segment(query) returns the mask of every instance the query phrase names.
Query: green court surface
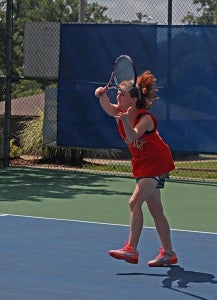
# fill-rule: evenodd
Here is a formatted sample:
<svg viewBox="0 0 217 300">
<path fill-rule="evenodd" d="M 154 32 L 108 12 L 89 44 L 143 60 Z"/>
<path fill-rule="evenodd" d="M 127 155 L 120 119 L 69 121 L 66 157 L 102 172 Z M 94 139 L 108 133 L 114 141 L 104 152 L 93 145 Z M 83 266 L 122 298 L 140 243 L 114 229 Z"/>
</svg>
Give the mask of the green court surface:
<svg viewBox="0 0 217 300">
<path fill-rule="evenodd" d="M 135 180 L 131 178 L 102 175 L 62 170 L 34 168 L 12 167 L 10 168 L 0 168 L 0 214 L 6 214 L 23 215 L 74 220 L 80 220 L 96 222 L 119 224 L 129 224 L 129 218 L 128 201 L 135 185 Z M 217 221 L 216 217 L 217 205 L 217 185 L 207 185 L 168 181 L 162 191 L 162 198 L 166 214 L 170 222 L 171 228 L 175 229 L 211 232 L 217 232 Z M 153 223 L 144 203 L 144 225 L 152 227 Z"/>
</svg>

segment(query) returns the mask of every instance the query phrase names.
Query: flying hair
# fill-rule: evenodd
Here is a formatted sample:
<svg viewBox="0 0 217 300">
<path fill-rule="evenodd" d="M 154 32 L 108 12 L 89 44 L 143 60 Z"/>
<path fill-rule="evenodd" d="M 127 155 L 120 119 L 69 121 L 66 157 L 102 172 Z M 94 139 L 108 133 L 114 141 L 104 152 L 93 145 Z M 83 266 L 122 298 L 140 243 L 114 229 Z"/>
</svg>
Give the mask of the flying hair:
<svg viewBox="0 0 217 300">
<path fill-rule="evenodd" d="M 155 76 L 150 72 L 152 71 L 147 70 L 139 76 L 138 76 L 136 85 L 130 92 L 131 96 L 133 97 L 137 97 L 137 108 L 143 108 L 147 109 L 152 105 L 153 101 L 157 100 L 158 98 L 156 94 L 157 94 L 158 90 L 156 86 L 156 80 Z"/>
</svg>

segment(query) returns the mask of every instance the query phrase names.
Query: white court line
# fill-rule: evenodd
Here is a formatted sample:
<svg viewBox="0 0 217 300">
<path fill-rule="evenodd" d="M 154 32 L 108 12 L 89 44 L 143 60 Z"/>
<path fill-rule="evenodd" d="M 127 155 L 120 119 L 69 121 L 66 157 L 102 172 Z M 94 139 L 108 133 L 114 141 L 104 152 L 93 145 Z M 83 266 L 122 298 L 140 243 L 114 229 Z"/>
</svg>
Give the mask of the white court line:
<svg viewBox="0 0 217 300">
<path fill-rule="evenodd" d="M 69 219 L 59 218 L 47 217 L 29 216 L 25 215 L 7 214 L 0 214 L 0 217 L 5 217 L 9 216 L 14 217 L 29 218 L 36 219 L 60 221 L 73 222 L 81 223 L 94 224 L 101 225 L 116 226 L 125 227 L 129 227 L 129 225 L 120 224 L 108 223 L 99 222 L 89 221 L 85 221 L 79 220 L 73 219 L 75 220 Z M 200 233 L 206 234 L 217 235 L 217 233 L 213 232 L 199 231 L 188 230 L 176 229 L 171 229 L 171 231 L 177 231 L 184 232 L 197 233 L 202 234 Z M 144 226 L 144 228 L 151 229 L 155 229 L 155 227 L 152 227 Z"/>
</svg>

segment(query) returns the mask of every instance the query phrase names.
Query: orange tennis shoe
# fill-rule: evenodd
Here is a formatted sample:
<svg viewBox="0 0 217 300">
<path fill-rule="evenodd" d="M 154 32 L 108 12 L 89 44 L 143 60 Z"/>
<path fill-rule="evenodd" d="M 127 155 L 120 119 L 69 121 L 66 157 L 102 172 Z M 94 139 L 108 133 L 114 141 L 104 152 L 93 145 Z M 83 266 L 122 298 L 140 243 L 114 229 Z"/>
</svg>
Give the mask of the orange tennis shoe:
<svg viewBox="0 0 217 300">
<path fill-rule="evenodd" d="M 175 252 L 173 251 L 169 252 L 171 253 L 165 251 L 163 248 L 160 248 L 160 252 L 158 256 L 153 260 L 149 261 L 148 264 L 151 267 L 161 267 L 170 265 L 175 264 L 176 264 L 178 260 Z"/>
<path fill-rule="evenodd" d="M 135 250 L 134 249 L 130 244 L 126 243 L 125 243 L 124 247 L 120 249 L 115 250 L 111 250 L 109 251 L 109 255 L 116 259 L 123 260 L 124 260 L 129 263 L 136 264 L 138 263 L 139 256 L 139 252 Z"/>
</svg>

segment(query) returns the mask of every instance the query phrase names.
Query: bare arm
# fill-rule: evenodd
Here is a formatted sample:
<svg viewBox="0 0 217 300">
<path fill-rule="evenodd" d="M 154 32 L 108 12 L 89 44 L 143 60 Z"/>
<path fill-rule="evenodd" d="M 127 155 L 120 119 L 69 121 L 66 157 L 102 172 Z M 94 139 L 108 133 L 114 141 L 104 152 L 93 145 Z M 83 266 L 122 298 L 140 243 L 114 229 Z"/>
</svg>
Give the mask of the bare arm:
<svg viewBox="0 0 217 300">
<path fill-rule="evenodd" d="M 150 131 L 154 129 L 154 124 L 152 119 L 150 115 L 143 115 L 140 120 L 138 124 L 134 127 L 133 126 L 130 122 L 129 119 L 131 112 L 132 114 L 132 110 L 131 108 L 125 113 L 119 112 L 117 116 L 116 117 L 117 119 L 121 119 L 123 123 L 124 128 L 127 138 L 127 142 L 133 142 L 139 139 L 146 131 Z"/>
<path fill-rule="evenodd" d="M 107 90 L 106 87 L 98 87 L 95 92 L 95 96 L 99 99 L 100 103 L 100 104 L 103 109 L 108 115 L 113 116 L 117 115 L 119 111 L 117 107 L 117 105 L 111 103 L 106 93 Z"/>
</svg>

